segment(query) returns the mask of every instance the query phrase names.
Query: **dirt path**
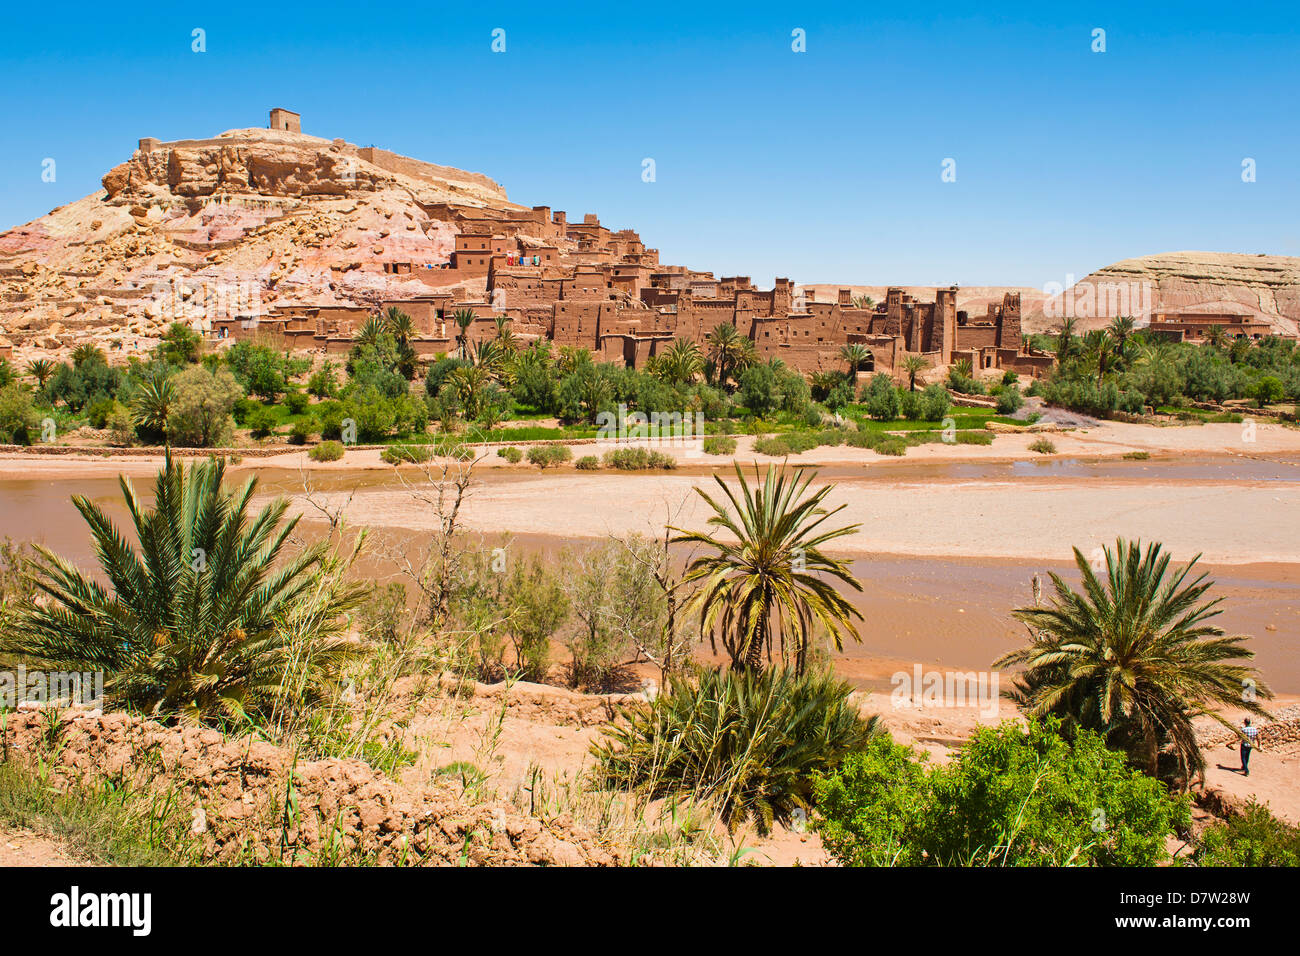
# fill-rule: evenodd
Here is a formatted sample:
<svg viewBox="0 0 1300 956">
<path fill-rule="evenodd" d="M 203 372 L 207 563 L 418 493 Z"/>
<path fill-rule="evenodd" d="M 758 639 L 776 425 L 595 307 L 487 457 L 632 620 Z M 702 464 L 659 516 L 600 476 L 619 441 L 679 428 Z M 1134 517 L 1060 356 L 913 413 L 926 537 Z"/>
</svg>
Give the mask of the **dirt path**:
<svg viewBox="0 0 1300 956">
<path fill-rule="evenodd" d="M 70 856 L 60 844 L 23 828 L 12 829 L 0 826 L 0 868 L 19 867 L 58 867 L 87 865 L 82 861 Z"/>
</svg>

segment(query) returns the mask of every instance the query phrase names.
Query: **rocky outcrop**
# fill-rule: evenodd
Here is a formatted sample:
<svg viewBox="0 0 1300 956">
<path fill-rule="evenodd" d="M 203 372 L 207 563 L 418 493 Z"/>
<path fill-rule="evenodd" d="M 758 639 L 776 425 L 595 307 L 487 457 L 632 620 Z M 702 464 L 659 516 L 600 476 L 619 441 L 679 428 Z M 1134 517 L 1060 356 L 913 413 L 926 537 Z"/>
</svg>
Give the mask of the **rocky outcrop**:
<svg viewBox="0 0 1300 956">
<path fill-rule="evenodd" d="M 430 286 L 390 268 L 391 263 L 434 265 L 447 262 L 454 244 L 455 226 L 427 211 L 450 204 L 507 212 L 517 209 L 499 185 L 483 175 L 411 159 L 383 150 L 281 130 L 234 130 L 209 139 L 163 143 L 144 139 L 132 157 L 103 176 L 103 190 L 0 235 L 0 332 L 11 338 L 19 358 L 62 357 L 74 345 L 89 341 L 120 357 L 147 352 L 166 328 L 168 305 L 197 296 L 235 296 L 255 314 L 282 305 L 362 305 L 424 293 Z"/>
<path fill-rule="evenodd" d="M 1300 258 L 1278 256 L 1204 252 L 1174 252 L 1123 260 L 1092 273 L 1074 285 L 1075 295 L 1082 302 L 1081 290 L 1094 290 L 1094 301 L 1105 301 L 1109 296 L 1099 290 L 1119 288 L 1129 293 L 1126 313 L 1138 316 L 1143 304 L 1152 312 L 1177 312 L 1247 314 L 1268 321 L 1277 334 L 1295 335 L 1300 324 Z M 1068 291 L 1024 312 L 1024 327 L 1031 332 L 1059 328 Z M 1102 304 L 1074 312 L 1079 330 L 1101 327 L 1112 319 L 1114 310 Z"/>
</svg>

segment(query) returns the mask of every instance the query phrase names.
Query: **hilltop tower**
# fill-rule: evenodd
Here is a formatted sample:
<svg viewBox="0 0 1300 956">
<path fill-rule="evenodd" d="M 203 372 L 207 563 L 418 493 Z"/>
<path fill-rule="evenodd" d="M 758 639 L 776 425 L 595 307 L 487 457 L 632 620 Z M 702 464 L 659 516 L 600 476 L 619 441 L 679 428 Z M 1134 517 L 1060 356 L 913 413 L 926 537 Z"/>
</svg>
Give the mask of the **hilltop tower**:
<svg viewBox="0 0 1300 956">
<path fill-rule="evenodd" d="M 272 108 L 270 112 L 269 128 L 288 131 L 297 133 L 301 133 L 301 125 L 300 114 L 281 108 Z"/>
</svg>

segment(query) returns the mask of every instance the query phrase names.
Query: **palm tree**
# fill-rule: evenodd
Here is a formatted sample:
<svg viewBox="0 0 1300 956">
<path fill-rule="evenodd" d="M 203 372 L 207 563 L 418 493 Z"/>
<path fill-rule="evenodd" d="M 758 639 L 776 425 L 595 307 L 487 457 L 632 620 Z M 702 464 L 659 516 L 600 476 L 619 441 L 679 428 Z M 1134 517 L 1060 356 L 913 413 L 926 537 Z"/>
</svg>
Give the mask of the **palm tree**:
<svg viewBox="0 0 1300 956">
<path fill-rule="evenodd" d="M 518 349 L 518 341 L 511 327 L 511 319 L 504 315 L 499 315 L 494 318 L 497 332 L 497 342 L 506 353 L 515 353 Z"/>
<path fill-rule="evenodd" d="M 26 374 L 35 379 L 39 388 L 43 388 L 48 380 L 52 377 L 56 370 L 56 366 L 54 362 L 48 359 L 37 359 L 29 362 L 25 369 Z"/>
<path fill-rule="evenodd" d="M 133 420 L 138 427 L 159 435 L 165 434 L 169 414 L 176 401 L 176 389 L 171 378 L 160 375 L 143 380 L 131 401 L 131 411 Z"/>
<path fill-rule="evenodd" d="M 929 361 L 919 354 L 906 354 L 900 364 L 900 369 L 908 378 L 910 391 L 915 391 L 918 379 L 923 372 L 931 367 Z"/>
<path fill-rule="evenodd" d="M 848 364 L 850 381 L 856 382 L 857 375 L 859 368 L 872 358 L 872 354 L 867 347 L 859 343 L 850 343 L 841 347 L 839 354 L 840 359 Z"/>
<path fill-rule="evenodd" d="M 462 358 L 468 359 L 469 355 L 468 348 L 468 330 L 475 320 L 475 313 L 469 309 L 463 308 L 455 310 L 453 314 L 453 319 L 458 328 L 457 340 Z"/>
<path fill-rule="evenodd" d="M 1063 320 L 1061 329 L 1057 337 L 1057 364 L 1063 364 L 1070 355 L 1072 339 L 1077 323 L 1073 317 L 1068 317 Z"/>
<path fill-rule="evenodd" d="M 809 378 L 810 389 L 813 396 L 817 401 L 825 401 L 831 391 L 845 379 L 843 373 L 835 370 L 821 370 L 811 374 Z"/>
<path fill-rule="evenodd" d="M 1125 358 L 1127 343 L 1135 328 L 1135 320 L 1130 316 L 1117 316 L 1108 324 L 1107 331 L 1114 340 L 1116 353 L 1121 359 Z"/>
<path fill-rule="evenodd" d="M 343 566 L 323 541 L 278 564 L 297 517 L 283 522 L 287 502 L 280 497 L 251 517 L 248 509 L 257 483 L 254 477 L 233 493 L 223 488 L 224 461 L 209 461 L 186 468 L 168 457 L 155 482 L 154 507 L 146 510 L 126 477 L 119 480 L 139 545 L 138 552 L 98 506 L 81 495 L 72 500 L 89 525 L 102 574 L 92 577 L 40 546 L 34 565 L 36 586 L 49 600 L 32 606 L 0 640 L 0 650 L 25 655 L 43 665 L 70 671 L 105 671 L 105 691 L 112 702 L 155 716 L 193 722 L 264 713 L 282 699 L 291 665 L 318 691 L 356 649 L 346 638 L 346 612 L 360 604 L 365 592 L 360 585 L 342 583 Z"/>
<path fill-rule="evenodd" d="M 1216 348 L 1221 348 L 1226 341 L 1227 337 L 1226 330 L 1220 325 L 1213 325 L 1206 331 L 1206 341 L 1212 346 Z"/>
<path fill-rule="evenodd" d="M 491 379 L 489 368 L 483 364 L 460 366 L 448 373 L 446 380 L 452 387 L 468 419 L 472 420 L 478 418 L 483 393 Z M 484 346 L 490 343 L 479 343 Z"/>
<path fill-rule="evenodd" d="M 358 347 L 371 346 L 376 346 L 384 334 L 388 331 L 384 322 L 376 316 L 369 316 L 354 335 L 354 341 Z"/>
<path fill-rule="evenodd" d="M 385 313 L 383 322 L 385 330 L 402 346 L 409 344 L 410 340 L 417 336 L 412 317 L 397 306 L 390 306 Z"/>
<path fill-rule="evenodd" d="M 1095 361 L 1098 369 L 1098 385 L 1100 385 L 1108 368 L 1112 342 L 1109 332 L 1105 329 L 1095 329 L 1087 332 L 1084 337 L 1084 348 L 1090 362 Z"/>
<path fill-rule="evenodd" d="M 875 304 L 871 296 L 867 295 L 859 295 L 851 299 L 852 303 L 855 308 L 867 310 L 873 309 Z"/>
<path fill-rule="evenodd" d="M 74 366 L 79 367 L 88 362 L 104 361 L 104 353 L 96 346 L 90 343 L 83 343 L 75 348 L 72 352 L 71 356 Z"/>
<path fill-rule="evenodd" d="M 734 466 L 740 485 L 740 497 L 717 476 L 713 477 L 730 503 L 730 508 L 700 488 L 695 490 L 714 511 L 707 523 L 727 533 L 722 539 L 706 532 L 688 532 L 672 527 L 673 542 L 704 546 L 709 552 L 693 559 L 680 582 L 685 587 L 700 586 L 686 605 L 686 613 L 700 613 L 701 627 L 712 636 L 718 628 L 735 670 L 761 670 L 764 652 L 773 660 L 773 636 L 779 634 L 781 659 L 794 658 L 796 670 L 803 672 L 815 626 L 819 625 L 841 650 L 844 634 L 860 640 L 852 618 L 862 616 L 830 583 L 836 579 L 859 591 L 863 590 L 847 565 L 823 554 L 820 548 L 828 542 L 858 531 L 860 524 L 823 531 L 821 525 L 846 506 L 828 510 L 822 505 L 833 484 L 807 493 L 813 475 L 800 468 L 791 475 L 770 465 L 763 485 L 751 490 L 739 465 Z"/>
<path fill-rule="evenodd" d="M 1026 668 L 1009 694 L 1027 715 L 1064 717 L 1068 728 L 1082 727 L 1102 733 L 1111 744 L 1124 748 L 1136 765 L 1154 777 L 1162 745 L 1170 745 L 1183 781 L 1205 770 L 1192 722 L 1205 714 L 1227 725 L 1211 708 L 1232 706 L 1262 715 L 1266 713 L 1256 699 L 1273 696 L 1244 662 L 1254 657 L 1241 636 L 1228 637 L 1209 620 L 1218 615 L 1221 599 L 1201 600 L 1213 584 L 1203 573 L 1188 582 L 1199 555 L 1183 568 L 1170 572 L 1170 557 L 1158 543 L 1146 547 L 1119 539 L 1114 549 L 1104 548 L 1105 572 L 1099 575 L 1076 547 L 1073 554 L 1082 579 L 1082 593 L 1077 593 L 1056 573 L 1050 574 L 1056 592 L 1050 606 L 1021 607 L 1012 613 L 1029 628 L 1032 638 L 1028 646 L 1003 656 L 993 666 L 1022 665 Z"/>
<path fill-rule="evenodd" d="M 703 368 L 704 358 L 697 344 L 689 339 L 677 338 L 657 358 L 656 368 L 658 376 L 672 383 L 690 383 Z"/>
<path fill-rule="evenodd" d="M 745 355 L 747 338 L 741 335 L 733 324 L 725 323 L 716 327 L 707 337 L 706 341 L 709 357 L 714 364 L 717 384 L 725 388 L 729 377 L 738 370 L 738 364 Z"/>
</svg>

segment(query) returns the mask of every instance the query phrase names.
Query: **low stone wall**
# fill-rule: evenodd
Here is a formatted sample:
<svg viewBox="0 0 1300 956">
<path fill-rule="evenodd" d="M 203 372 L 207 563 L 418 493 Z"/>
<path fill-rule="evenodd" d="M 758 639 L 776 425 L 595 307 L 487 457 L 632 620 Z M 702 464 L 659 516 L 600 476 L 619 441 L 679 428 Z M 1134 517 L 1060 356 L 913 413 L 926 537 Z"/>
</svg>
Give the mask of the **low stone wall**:
<svg viewBox="0 0 1300 956">
<path fill-rule="evenodd" d="M 385 864 L 402 861 L 457 866 L 463 861 L 480 865 L 617 865 L 621 858 L 586 829 L 563 817 L 544 823 L 502 802 L 466 803 L 457 784 L 403 787 L 359 760 L 329 759 L 298 763 L 290 751 L 250 737 L 227 737 L 213 728 L 170 727 L 127 714 L 85 715 L 71 710 L 61 717 L 54 742 L 49 739 L 48 712 L 23 712 L 7 715 L 0 741 L 0 759 L 34 762 L 38 756 L 52 762 L 58 774 L 80 779 L 126 777 L 156 793 L 175 789 L 195 820 L 207 853 L 218 862 L 232 863 L 279 858 L 282 837 L 294 863 L 307 862 L 313 851 L 338 841 Z M 285 823 L 285 798 L 291 793 L 298 811 Z"/>
</svg>

